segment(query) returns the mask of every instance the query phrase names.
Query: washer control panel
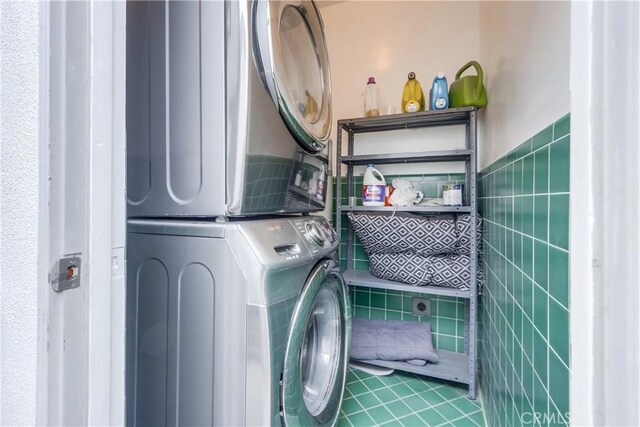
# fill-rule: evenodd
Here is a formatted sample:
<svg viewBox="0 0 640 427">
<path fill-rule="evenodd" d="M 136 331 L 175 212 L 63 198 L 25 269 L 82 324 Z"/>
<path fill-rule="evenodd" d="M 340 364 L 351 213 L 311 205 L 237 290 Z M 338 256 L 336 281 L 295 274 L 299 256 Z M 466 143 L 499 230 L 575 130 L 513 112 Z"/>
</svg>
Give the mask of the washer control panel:
<svg viewBox="0 0 640 427">
<path fill-rule="evenodd" d="M 323 220 L 316 223 L 321 228 L 327 239 L 327 240 L 333 244 L 339 241 L 338 235 L 334 229 L 328 222 L 327 220 L 323 218 Z"/>
<path fill-rule="evenodd" d="M 330 247 L 338 243 L 338 235 L 325 218 L 316 216 L 310 216 L 292 220 L 292 222 L 299 233 L 308 244 L 313 253 L 320 249 Z"/>
</svg>

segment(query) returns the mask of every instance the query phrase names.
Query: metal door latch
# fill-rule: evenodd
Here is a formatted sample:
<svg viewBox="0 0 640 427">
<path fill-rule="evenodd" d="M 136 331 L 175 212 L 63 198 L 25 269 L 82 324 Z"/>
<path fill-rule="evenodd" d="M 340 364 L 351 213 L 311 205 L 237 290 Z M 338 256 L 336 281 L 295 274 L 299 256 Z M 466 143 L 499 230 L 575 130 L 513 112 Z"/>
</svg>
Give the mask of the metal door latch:
<svg viewBox="0 0 640 427">
<path fill-rule="evenodd" d="M 53 289 L 57 292 L 61 292 L 70 289 L 76 288 L 80 286 L 80 277 L 81 259 L 78 257 L 75 256 L 71 257 L 63 258 L 56 262 L 51 270 L 49 279 Z"/>
</svg>

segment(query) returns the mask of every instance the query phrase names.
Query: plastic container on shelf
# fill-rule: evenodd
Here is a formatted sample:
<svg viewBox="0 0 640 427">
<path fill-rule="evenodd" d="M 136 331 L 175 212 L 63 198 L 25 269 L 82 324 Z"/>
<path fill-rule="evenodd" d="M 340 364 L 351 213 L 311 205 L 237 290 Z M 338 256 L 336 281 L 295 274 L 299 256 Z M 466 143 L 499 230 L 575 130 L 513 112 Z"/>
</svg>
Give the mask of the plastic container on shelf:
<svg viewBox="0 0 640 427">
<path fill-rule="evenodd" d="M 444 184 L 443 187 L 443 206 L 463 206 L 463 196 L 464 188 L 463 184 Z"/>
<path fill-rule="evenodd" d="M 294 184 L 296 187 L 300 187 L 302 182 L 302 171 L 299 169 L 298 169 L 295 176 L 294 180 Z"/>
<path fill-rule="evenodd" d="M 318 185 L 319 171 L 314 171 L 312 175 L 312 177 L 309 181 L 308 188 L 308 192 L 313 196 L 315 196 L 317 192 Z"/>
<path fill-rule="evenodd" d="M 424 94 L 420 84 L 414 72 L 410 72 L 408 75 L 408 80 L 404 85 L 401 105 L 403 113 L 411 113 L 425 110 L 425 103 Z"/>
<path fill-rule="evenodd" d="M 324 200 L 325 195 L 326 177 L 325 166 L 323 165 L 320 172 L 317 182 L 316 197 L 317 198 L 321 200 Z"/>
<path fill-rule="evenodd" d="M 444 72 L 439 72 L 433 79 L 432 87 L 430 91 L 430 110 L 439 110 L 448 108 L 449 103 L 448 88 L 448 84 Z"/>
<path fill-rule="evenodd" d="M 365 116 L 369 117 L 372 116 L 379 116 L 378 98 L 377 87 L 374 77 L 369 77 L 365 90 Z"/>
<path fill-rule="evenodd" d="M 487 105 L 487 94 L 483 82 L 483 70 L 479 63 L 475 61 L 471 61 L 466 64 L 456 73 L 455 80 L 452 82 L 449 93 L 450 103 L 451 107 L 475 106 L 481 108 Z M 461 76 L 469 67 L 474 67 L 478 75 L 461 77 Z"/>
<path fill-rule="evenodd" d="M 375 168 L 373 164 L 369 164 L 364 174 L 362 190 L 362 202 L 363 206 L 385 206 L 386 181 L 383 175 Z"/>
</svg>

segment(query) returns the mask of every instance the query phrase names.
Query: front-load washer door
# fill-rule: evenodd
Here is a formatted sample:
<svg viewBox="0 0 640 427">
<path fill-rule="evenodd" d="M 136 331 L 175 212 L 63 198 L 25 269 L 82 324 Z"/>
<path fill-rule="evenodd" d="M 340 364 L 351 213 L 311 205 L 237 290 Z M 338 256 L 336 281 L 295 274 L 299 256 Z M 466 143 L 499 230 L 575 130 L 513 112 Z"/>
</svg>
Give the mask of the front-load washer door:
<svg viewBox="0 0 640 427">
<path fill-rule="evenodd" d="M 331 260 L 322 260 L 311 272 L 294 310 L 289 328 L 282 374 L 281 401 L 283 422 L 287 426 L 333 426 L 337 422 L 344 390 L 349 353 L 351 321 L 348 291 L 335 262 Z"/>
<path fill-rule="evenodd" d="M 259 0 L 254 3 L 254 52 L 261 77 L 283 119 L 292 134 L 303 149 L 312 154 L 321 152 L 325 146 L 331 129 L 331 82 L 328 56 L 321 18 L 314 1 L 275 1 Z"/>
</svg>

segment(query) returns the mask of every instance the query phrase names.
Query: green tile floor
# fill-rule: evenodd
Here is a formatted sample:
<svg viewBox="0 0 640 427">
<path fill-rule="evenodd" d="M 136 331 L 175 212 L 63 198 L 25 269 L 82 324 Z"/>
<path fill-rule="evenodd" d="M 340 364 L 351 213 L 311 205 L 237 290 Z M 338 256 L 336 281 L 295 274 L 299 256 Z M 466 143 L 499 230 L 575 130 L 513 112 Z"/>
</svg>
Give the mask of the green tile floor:
<svg viewBox="0 0 640 427">
<path fill-rule="evenodd" d="M 386 376 L 375 376 L 359 370 L 349 369 L 345 394 L 338 423 L 338 427 L 365 427 L 381 425 L 388 426 L 465 426 L 472 427 L 485 425 L 480 400 L 470 400 L 467 396 L 467 388 L 462 385 L 398 371 Z"/>
</svg>

